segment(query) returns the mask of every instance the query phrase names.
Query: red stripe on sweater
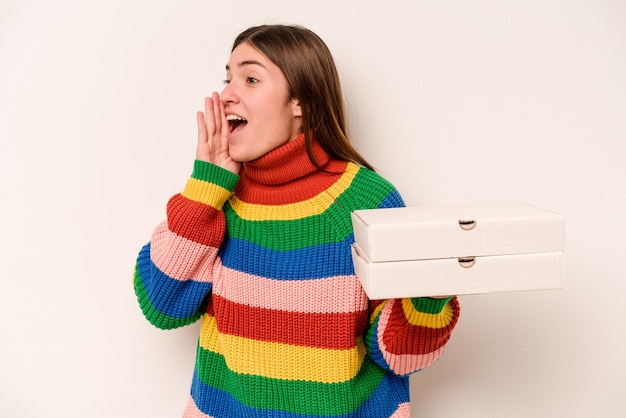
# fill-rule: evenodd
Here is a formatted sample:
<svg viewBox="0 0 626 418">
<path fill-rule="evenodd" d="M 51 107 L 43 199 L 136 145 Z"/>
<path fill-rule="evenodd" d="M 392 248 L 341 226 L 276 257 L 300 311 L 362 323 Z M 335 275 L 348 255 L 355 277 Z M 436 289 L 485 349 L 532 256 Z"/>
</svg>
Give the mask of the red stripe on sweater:
<svg viewBox="0 0 626 418">
<path fill-rule="evenodd" d="M 349 349 L 354 347 L 356 337 L 362 334 L 368 320 L 366 312 L 340 313 L 303 313 L 273 310 L 238 304 L 213 294 L 213 301 L 215 308 L 218 329 L 222 333 L 263 341 L 276 342 L 309 347 L 336 349 Z"/>
<path fill-rule="evenodd" d="M 236 189 L 237 197 L 246 203 L 268 205 L 280 205 L 303 201 L 314 197 L 326 190 L 339 179 L 346 169 L 348 163 L 344 161 L 332 160 L 324 167 L 324 171 L 318 171 L 300 179 L 296 182 L 276 185 L 269 185 L 258 183 L 254 183 L 254 187 L 245 187 L 247 182 L 252 181 L 247 178 L 245 171 L 241 173 L 242 177 Z M 277 188 L 281 193 L 276 193 Z"/>
<path fill-rule="evenodd" d="M 212 207 L 189 199 L 177 194 L 171 198 L 167 205 L 167 212 L 168 226 L 169 230 L 181 236 L 204 245 L 215 247 L 219 247 L 223 239 L 225 231 L 225 220 L 223 212 Z"/>
<path fill-rule="evenodd" d="M 406 326 L 406 317 L 401 303 L 395 303 L 390 314 L 389 323 L 384 332 L 383 340 L 388 352 L 398 355 L 405 354 L 427 354 L 435 351 L 447 343 L 450 337 L 451 331 L 458 319 L 458 301 L 454 298 L 451 302 L 455 314 L 449 324 L 445 327 L 436 329 L 420 326 Z"/>
</svg>

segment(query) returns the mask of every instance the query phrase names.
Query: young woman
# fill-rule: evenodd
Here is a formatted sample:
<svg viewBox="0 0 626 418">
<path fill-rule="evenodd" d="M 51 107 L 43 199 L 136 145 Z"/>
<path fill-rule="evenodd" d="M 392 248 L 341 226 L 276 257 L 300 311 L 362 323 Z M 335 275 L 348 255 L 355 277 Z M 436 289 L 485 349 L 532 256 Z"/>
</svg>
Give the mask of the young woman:
<svg viewBox="0 0 626 418">
<path fill-rule="evenodd" d="M 198 144 L 192 175 L 182 193 L 173 196 L 167 205 L 167 219 L 157 226 L 149 243 L 140 251 L 133 283 L 142 311 L 151 323 L 166 330 L 202 320 L 190 398 L 183 416 L 187 418 L 226 417 L 409 417 L 409 375 L 433 363 L 443 351 L 460 314 L 456 298 L 423 298 L 369 301 L 354 272 L 349 245 L 354 241 L 350 212 L 359 209 L 403 206 L 402 198 L 394 187 L 375 172 L 350 143 L 346 135 L 342 93 L 333 59 L 324 42 L 310 30 L 294 26 L 272 25 L 249 28 L 236 38 L 226 69 L 226 87 L 205 100 L 205 112 L 197 112 Z"/>
</svg>

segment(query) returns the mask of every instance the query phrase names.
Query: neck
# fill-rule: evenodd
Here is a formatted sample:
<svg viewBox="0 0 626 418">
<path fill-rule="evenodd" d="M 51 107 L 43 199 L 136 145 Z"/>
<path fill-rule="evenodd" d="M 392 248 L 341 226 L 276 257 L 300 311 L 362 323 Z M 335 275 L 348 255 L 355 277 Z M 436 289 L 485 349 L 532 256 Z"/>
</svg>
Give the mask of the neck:
<svg viewBox="0 0 626 418">
<path fill-rule="evenodd" d="M 250 162 L 244 163 L 244 170 L 245 174 L 248 179 L 257 183 L 269 185 L 278 185 L 293 181 L 310 174 L 318 170 L 309 157 L 306 148 L 304 134 L 302 134 L 290 142 L 271 151 L 259 158 Z M 313 156 L 320 167 L 324 167 L 330 160 L 330 156 L 323 149 L 314 138 L 311 145 Z"/>
<path fill-rule="evenodd" d="M 312 153 L 320 168 L 313 164 L 306 150 L 304 136 L 303 134 L 289 142 L 271 151 L 258 159 L 244 163 L 241 174 L 241 179 L 235 192 L 240 199 L 249 203 L 272 204 L 282 204 L 309 199 L 329 187 L 344 172 L 347 162 L 332 159 L 314 138 L 311 143 Z"/>
</svg>

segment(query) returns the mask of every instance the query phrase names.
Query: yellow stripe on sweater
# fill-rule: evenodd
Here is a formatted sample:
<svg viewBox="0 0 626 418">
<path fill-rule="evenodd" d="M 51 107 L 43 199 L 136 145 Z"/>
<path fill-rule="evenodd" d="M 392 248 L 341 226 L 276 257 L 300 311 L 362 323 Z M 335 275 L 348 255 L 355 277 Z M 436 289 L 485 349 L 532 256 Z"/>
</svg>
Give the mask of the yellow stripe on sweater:
<svg viewBox="0 0 626 418">
<path fill-rule="evenodd" d="M 359 170 L 359 166 L 349 163 L 347 169 L 337 181 L 330 187 L 321 193 L 310 199 L 301 202 L 276 206 L 270 206 L 258 204 L 247 203 L 240 200 L 235 196 L 231 198 L 230 203 L 233 209 L 240 218 L 248 220 L 294 220 L 317 215 L 322 213 L 330 207 L 338 196 L 349 187 Z"/>
<path fill-rule="evenodd" d="M 417 311 L 409 298 L 402 299 L 402 304 L 403 310 L 408 321 L 412 325 L 417 326 L 421 326 L 435 329 L 439 328 L 443 328 L 449 325 L 454 313 L 450 304 L 446 304 L 441 312 L 437 314 L 430 314 Z"/>
<path fill-rule="evenodd" d="M 224 356 L 229 369 L 237 373 L 260 376 L 277 379 L 302 380 L 326 383 L 337 383 L 352 380 L 360 369 L 365 355 L 365 350 L 361 337 L 357 339 L 355 348 L 343 350 L 316 348 L 297 346 L 281 343 L 260 341 L 224 334 L 218 334 L 215 318 L 209 315 L 204 315 L 200 339 L 200 346 L 204 349 Z"/>
<path fill-rule="evenodd" d="M 200 180 L 193 178 L 189 178 L 181 195 L 189 199 L 215 208 L 220 209 L 225 201 L 227 200 L 231 193 L 230 191 L 218 185 L 205 181 Z"/>
<path fill-rule="evenodd" d="M 373 324 L 378 316 L 382 310 L 386 305 L 388 303 L 387 300 L 379 304 L 370 315 L 369 321 L 371 325 L 372 324 Z"/>
</svg>

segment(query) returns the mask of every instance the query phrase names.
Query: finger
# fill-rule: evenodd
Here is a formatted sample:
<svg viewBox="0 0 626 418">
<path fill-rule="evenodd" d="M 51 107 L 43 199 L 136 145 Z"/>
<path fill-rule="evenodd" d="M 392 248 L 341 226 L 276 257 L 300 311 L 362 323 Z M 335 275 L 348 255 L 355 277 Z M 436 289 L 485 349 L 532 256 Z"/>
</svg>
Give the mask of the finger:
<svg viewBox="0 0 626 418">
<path fill-rule="evenodd" d="M 221 120 L 225 117 L 223 113 L 223 108 L 220 101 L 218 92 L 212 92 L 213 113 L 215 126 L 215 133 L 221 133 L 223 124 Z"/>
<path fill-rule="evenodd" d="M 213 101 L 211 97 L 205 97 L 205 123 L 208 135 L 210 136 L 215 133 L 215 125 L 214 108 Z"/>
<path fill-rule="evenodd" d="M 221 121 L 221 135 L 225 138 L 227 137 L 229 129 L 229 124 L 227 120 L 226 119 L 225 111 L 225 107 L 224 103 L 220 101 L 220 105 Z"/>
<path fill-rule="evenodd" d="M 203 112 L 202 111 L 198 111 L 196 117 L 197 121 L 198 137 L 198 144 L 202 143 L 203 144 L 207 142 L 207 133 L 205 121 L 205 116 Z"/>
</svg>

